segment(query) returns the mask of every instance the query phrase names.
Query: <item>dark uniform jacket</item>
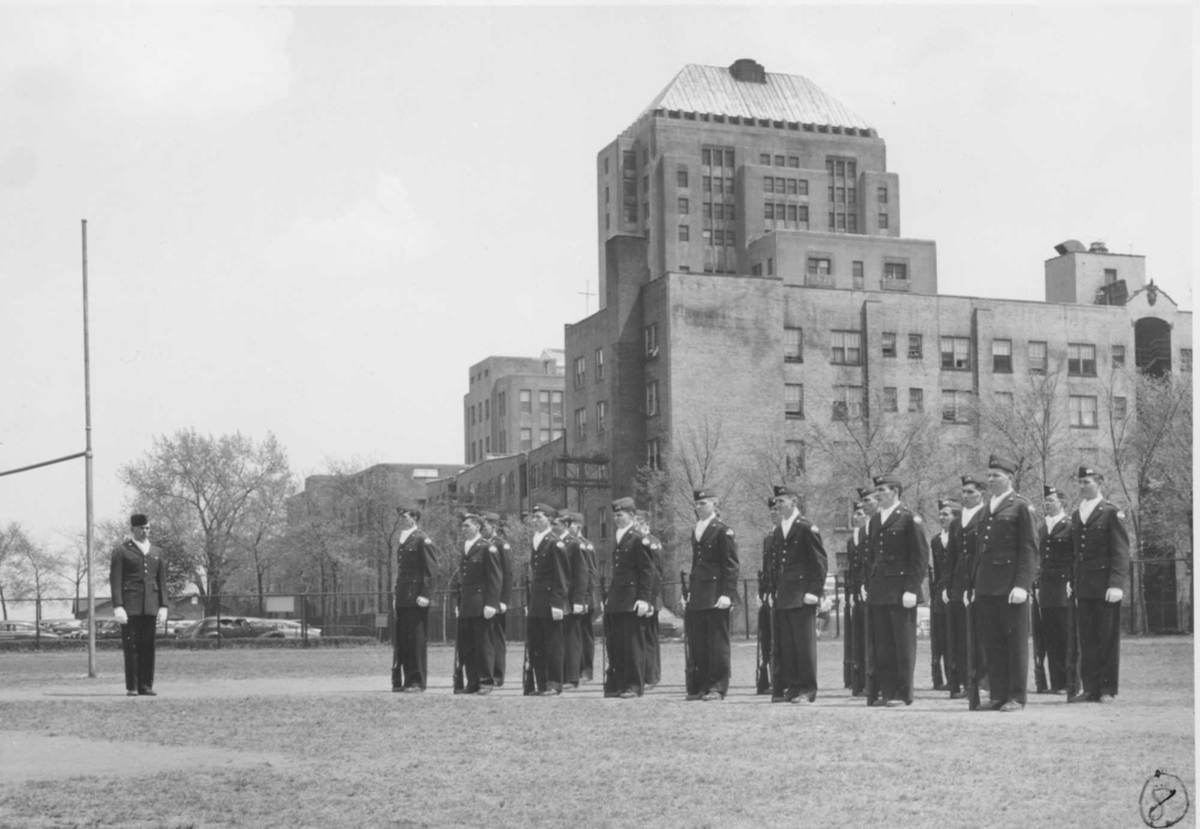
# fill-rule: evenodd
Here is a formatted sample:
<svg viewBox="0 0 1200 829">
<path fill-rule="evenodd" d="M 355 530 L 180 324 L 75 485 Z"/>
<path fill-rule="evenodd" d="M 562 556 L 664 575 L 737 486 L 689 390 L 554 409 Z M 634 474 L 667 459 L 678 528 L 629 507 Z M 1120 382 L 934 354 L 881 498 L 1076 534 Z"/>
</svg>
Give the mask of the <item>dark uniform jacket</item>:
<svg viewBox="0 0 1200 829">
<path fill-rule="evenodd" d="M 1064 513 L 1051 531 L 1047 531 L 1044 520 L 1037 523 L 1039 543 L 1040 567 L 1036 586 L 1039 591 L 1039 605 L 1044 608 L 1060 608 L 1069 606 L 1066 585 L 1070 581 L 1074 559 L 1074 543 L 1072 533 L 1072 520 Z"/>
<path fill-rule="evenodd" d="M 111 600 L 114 608 L 123 607 L 128 615 L 155 615 L 161 607 L 167 607 L 166 576 L 165 562 L 152 544 L 145 555 L 130 538 L 123 543 L 114 547 L 111 556 L 110 579 Z"/>
<path fill-rule="evenodd" d="M 858 595 L 860 589 L 865 583 L 865 564 L 863 560 L 866 545 L 867 527 L 859 528 L 859 541 L 855 541 L 853 527 L 848 538 L 846 550 L 847 556 L 846 574 L 847 588 L 852 595 Z"/>
<path fill-rule="evenodd" d="M 873 515 L 868 526 L 869 570 L 867 588 L 868 603 L 872 605 L 900 605 L 905 592 L 919 596 L 928 567 L 929 550 L 922 519 L 901 504 L 894 509 L 885 522 L 881 522 L 882 511 Z"/>
<path fill-rule="evenodd" d="M 640 534 L 636 528 L 630 527 L 615 545 L 613 551 L 612 579 L 606 605 L 606 612 L 613 613 L 634 612 L 634 606 L 637 601 L 651 602 L 655 578 L 653 555 L 651 551 L 651 539 Z"/>
<path fill-rule="evenodd" d="M 570 611 L 573 604 L 586 605 L 588 581 L 587 564 L 583 549 L 577 537 L 567 534 L 561 540 L 565 547 L 565 555 L 567 563 L 567 610 Z"/>
<path fill-rule="evenodd" d="M 775 584 L 776 608 L 781 610 L 805 607 L 804 596 L 807 592 L 819 598 L 823 595 L 827 570 L 828 560 L 818 529 L 807 519 L 797 516 L 785 538 L 781 525 L 777 525 L 772 535 L 772 542 L 776 572 Z"/>
<path fill-rule="evenodd" d="M 1029 501 L 1015 492 L 1009 492 L 993 512 L 987 495 L 982 510 L 983 519 L 979 530 L 974 582 L 976 594 L 982 596 L 1008 596 L 1014 587 L 1020 587 L 1028 591 L 1032 589 L 1037 559 L 1037 540 L 1036 521 Z"/>
<path fill-rule="evenodd" d="M 661 598 L 665 580 L 665 570 L 664 549 L 661 541 L 651 534 L 647 533 L 643 537 L 649 542 L 648 546 L 653 568 L 653 582 L 651 588 L 650 605 L 658 606 Z"/>
<path fill-rule="evenodd" d="M 950 595 L 951 602 L 961 602 L 964 592 L 973 589 L 974 565 L 977 553 L 979 530 L 982 525 L 984 510 L 982 504 L 975 512 L 965 526 L 958 519 L 952 527 L 951 546 L 951 557 L 953 561 L 951 578 Z"/>
<path fill-rule="evenodd" d="M 1116 506 L 1104 499 L 1092 512 L 1085 525 L 1077 508 L 1072 515 L 1071 524 L 1075 557 L 1074 589 L 1079 599 L 1103 599 L 1108 588 L 1113 587 L 1128 591 L 1129 569 L 1129 543 L 1127 533 Z"/>
<path fill-rule="evenodd" d="M 552 607 L 565 611 L 568 588 L 566 544 L 552 532 L 547 532 L 540 545 L 532 551 L 530 562 L 530 593 L 529 616 L 550 618 Z"/>
<path fill-rule="evenodd" d="M 471 548 L 464 553 L 459 566 L 459 615 L 464 618 L 482 617 L 484 606 L 489 606 L 498 611 L 503 577 L 502 566 L 499 550 L 493 540 L 479 538 L 472 544 Z"/>
<path fill-rule="evenodd" d="M 495 533 L 490 540 L 497 548 L 501 565 L 502 577 L 499 600 L 507 606 L 512 604 L 512 550 L 511 545 L 501 534 Z"/>
<path fill-rule="evenodd" d="M 397 608 L 407 608 L 418 607 L 416 597 L 432 599 L 436 567 L 436 549 L 431 539 L 422 532 L 419 528 L 415 528 L 398 548 L 396 553 L 397 577 L 395 592 L 395 603 Z"/>
<path fill-rule="evenodd" d="M 692 566 L 689 581 L 688 610 L 712 609 L 720 596 L 725 596 L 736 603 L 739 572 L 739 563 L 734 531 L 714 516 L 699 541 L 695 540 L 694 529 L 690 535 L 693 553 Z"/>
<path fill-rule="evenodd" d="M 951 556 L 953 545 L 953 523 L 947 533 L 947 542 L 943 544 L 940 532 L 934 535 L 930 542 L 931 557 L 930 588 L 931 595 L 930 600 L 931 611 L 939 612 L 945 609 L 945 603 L 942 598 L 943 590 L 949 591 L 951 580 Z"/>
<path fill-rule="evenodd" d="M 581 535 L 576 537 L 582 554 L 585 566 L 585 585 L 582 592 L 583 604 L 589 608 L 596 606 L 597 576 L 597 559 L 594 544 Z"/>
</svg>

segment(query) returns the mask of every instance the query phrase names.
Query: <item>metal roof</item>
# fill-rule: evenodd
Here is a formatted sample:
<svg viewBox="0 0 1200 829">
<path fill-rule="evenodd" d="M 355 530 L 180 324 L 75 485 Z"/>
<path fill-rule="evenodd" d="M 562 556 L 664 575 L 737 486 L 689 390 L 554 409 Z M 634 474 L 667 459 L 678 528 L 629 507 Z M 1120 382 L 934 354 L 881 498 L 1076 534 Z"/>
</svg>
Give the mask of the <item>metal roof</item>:
<svg viewBox="0 0 1200 829">
<path fill-rule="evenodd" d="M 867 122 L 803 76 L 765 73 L 766 83 L 739 81 L 731 73 L 729 68 L 690 64 L 685 66 L 648 107 L 646 111 L 662 109 L 759 119 L 869 129 Z"/>
</svg>

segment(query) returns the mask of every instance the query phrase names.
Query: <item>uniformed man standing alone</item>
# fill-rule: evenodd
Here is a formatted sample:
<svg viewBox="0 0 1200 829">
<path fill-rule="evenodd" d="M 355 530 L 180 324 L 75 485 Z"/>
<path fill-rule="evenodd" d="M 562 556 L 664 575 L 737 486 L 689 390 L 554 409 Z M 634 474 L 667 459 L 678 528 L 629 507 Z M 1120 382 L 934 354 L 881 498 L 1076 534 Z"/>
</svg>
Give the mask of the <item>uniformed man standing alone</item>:
<svg viewBox="0 0 1200 829">
<path fill-rule="evenodd" d="M 989 459 L 987 474 L 988 497 L 979 534 L 972 593 L 975 614 L 989 672 L 991 709 L 1006 712 L 1022 710 L 1026 702 L 1027 677 L 1029 669 L 1029 592 L 1032 588 L 1037 556 L 1037 540 L 1035 520 L 1029 501 L 1013 491 L 1012 480 L 1017 465 L 1008 459 L 993 454 Z"/>
<path fill-rule="evenodd" d="M 394 608 L 396 620 L 393 644 L 392 691 L 397 692 L 424 692 L 427 680 L 427 638 L 428 610 L 433 593 L 436 568 L 436 550 L 432 541 L 419 529 L 420 511 L 414 508 L 397 507 L 400 530 L 396 555 L 396 577 Z"/>
<path fill-rule="evenodd" d="M 879 510 L 870 520 L 868 538 L 870 560 L 867 584 L 862 597 L 870 606 L 871 625 L 866 634 L 872 638 L 875 673 L 875 688 L 869 688 L 867 702 L 869 706 L 887 706 L 912 703 L 916 652 L 916 604 L 929 559 L 929 550 L 922 519 L 900 503 L 902 484 L 893 476 L 879 476 L 874 479 Z"/>
<path fill-rule="evenodd" d="M 776 497 L 781 521 L 774 531 L 772 545 L 776 570 L 774 589 L 779 676 L 773 678 L 772 702 L 806 704 L 815 701 L 817 689 L 817 663 L 816 610 L 824 589 L 828 560 L 817 526 L 800 515 L 798 494 L 789 489 L 783 489 Z"/>
<path fill-rule="evenodd" d="M 1104 499 L 1101 489 L 1104 477 L 1091 467 L 1081 466 L 1078 471 L 1080 503 L 1071 518 L 1075 557 L 1074 589 L 1077 603 L 1077 623 L 1080 657 L 1080 673 L 1083 689 L 1078 701 L 1113 703 L 1118 692 L 1121 603 L 1129 580 L 1129 544 L 1126 531 L 1116 506 Z"/>
<path fill-rule="evenodd" d="M 1038 527 L 1040 566 L 1035 586 L 1047 659 L 1049 693 L 1060 694 L 1065 692 L 1067 684 L 1068 624 L 1068 606 L 1067 585 L 1071 576 L 1074 555 L 1071 522 L 1064 509 L 1061 494 L 1054 486 L 1045 486 L 1043 503 L 1046 516 Z"/>
<path fill-rule="evenodd" d="M 460 659 L 465 672 L 465 693 L 489 694 L 494 684 L 494 639 L 491 630 L 498 612 L 502 577 L 502 567 L 498 548 L 493 541 L 483 538 L 480 531 L 484 521 L 479 517 L 470 513 L 462 519 L 463 553 L 459 567 L 459 598 L 457 638 Z"/>
<path fill-rule="evenodd" d="M 739 566 L 734 532 L 717 517 L 717 498 L 709 490 L 695 490 L 693 494 L 697 521 L 692 538 L 693 553 L 685 620 L 692 675 L 686 699 L 710 701 L 724 699 L 729 685 L 731 669 L 730 652 L 730 612 L 737 589 Z"/>
<path fill-rule="evenodd" d="M 149 523 L 146 514 L 133 514 L 130 520 L 131 536 L 111 551 L 110 586 L 114 618 L 121 626 L 126 691 L 129 696 L 156 696 L 153 689 L 155 662 L 156 625 L 165 623 L 168 615 L 165 560 L 151 548 L 148 537 Z"/>
<path fill-rule="evenodd" d="M 527 628 L 529 660 L 533 672 L 537 694 L 541 696 L 554 696 L 562 693 L 564 652 L 563 623 L 567 598 L 567 566 L 565 545 L 552 531 L 551 520 L 558 516 L 557 510 L 544 504 L 537 504 L 533 508 L 528 521 L 533 532 L 530 565 L 530 603 L 527 609 Z"/>
</svg>

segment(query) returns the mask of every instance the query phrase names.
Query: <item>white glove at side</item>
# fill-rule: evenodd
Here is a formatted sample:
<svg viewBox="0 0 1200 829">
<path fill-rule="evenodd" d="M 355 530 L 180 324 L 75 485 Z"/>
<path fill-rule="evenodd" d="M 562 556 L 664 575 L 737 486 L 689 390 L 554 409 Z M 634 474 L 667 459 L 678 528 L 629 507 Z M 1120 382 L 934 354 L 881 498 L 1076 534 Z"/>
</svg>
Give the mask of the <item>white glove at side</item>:
<svg viewBox="0 0 1200 829">
<path fill-rule="evenodd" d="M 494 607 L 485 605 L 483 609 L 483 617 L 485 620 L 493 618 L 496 614 L 496 610 Z"/>
<path fill-rule="evenodd" d="M 806 593 L 803 597 L 803 602 L 807 605 L 815 605 L 819 603 L 819 598 L 815 595 L 810 593 Z"/>
<path fill-rule="evenodd" d="M 430 600 L 426 597 L 420 596 L 416 598 L 416 603 L 419 607 L 424 608 L 430 606 Z"/>
<path fill-rule="evenodd" d="M 503 602 L 500 602 L 500 613 L 506 613 L 508 608 L 507 604 Z"/>
<path fill-rule="evenodd" d="M 582 615 L 584 612 L 584 606 L 581 604 L 572 604 L 572 613 L 575 615 Z"/>
<path fill-rule="evenodd" d="M 941 594 L 943 603 L 949 605 L 950 601 L 948 590 L 944 589 Z"/>
<path fill-rule="evenodd" d="M 113 609 L 113 618 L 121 625 L 128 625 L 128 616 L 126 610 L 122 607 L 118 607 Z"/>
<path fill-rule="evenodd" d="M 564 617 L 564 612 L 562 609 L 555 607 L 551 607 L 552 620 L 557 621 L 561 621 Z"/>
<path fill-rule="evenodd" d="M 907 609 L 910 609 L 916 607 L 917 601 L 917 597 L 915 593 L 909 592 L 904 592 L 901 597 L 902 601 L 902 606 Z"/>
<path fill-rule="evenodd" d="M 969 606 L 972 600 L 971 591 L 964 590 L 962 598 L 962 602 L 965 607 Z"/>
<path fill-rule="evenodd" d="M 1123 597 L 1123 590 L 1120 588 L 1111 587 L 1106 590 L 1105 601 L 1109 603 L 1118 603 L 1122 601 Z"/>
<path fill-rule="evenodd" d="M 650 607 L 648 603 L 642 600 L 635 601 L 634 610 L 637 616 L 641 617 L 648 616 L 650 612 Z"/>
<path fill-rule="evenodd" d="M 164 607 L 160 607 L 156 615 L 156 621 L 159 626 L 164 625 L 168 619 L 168 608 Z"/>
<path fill-rule="evenodd" d="M 715 608 L 721 610 L 727 609 L 731 607 L 732 603 L 731 599 L 727 596 L 721 595 L 718 599 L 715 605 Z"/>
<path fill-rule="evenodd" d="M 859 592 L 862 601 L 866 602 L 868 599 L 868 594 L 865 585 L 860 588 Z"/>
<path fill-rule="evenodd" d="M 1014 587 L 1010 592 L 1008 600 L 1010 604 L 1024 604 L 1028 598 L 1028 593 L 1024 588 Z"/>
</svg>

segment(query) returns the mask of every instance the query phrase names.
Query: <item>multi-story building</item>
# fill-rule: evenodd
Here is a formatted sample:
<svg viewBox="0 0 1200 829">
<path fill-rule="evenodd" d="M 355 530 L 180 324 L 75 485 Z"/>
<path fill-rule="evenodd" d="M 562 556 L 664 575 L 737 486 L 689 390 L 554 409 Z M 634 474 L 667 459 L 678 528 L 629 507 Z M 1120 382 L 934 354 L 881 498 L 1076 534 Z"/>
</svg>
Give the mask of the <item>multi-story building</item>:
<svg viewBox="0 0 1200 829">
<path fill-rule="evenodd" d="M 469 390 L 464 396 L 464 461 L 469 464 L 480 463 L 489 457 L 528 452 L 561 436 L 563 432 L 564 369 L 562 349 L 547 349 L 537 358 L 491 356 L 469 367 Z"/>
<path fill-rule="evenodd" d="M 905 499 L 925 510 L 963 471 L 979 469 L 1007 419 L 1014 420 L 1038 394 L 1054 428 L 1055 459 L 1031 467 L 1024 483 L 1031 494 L 1046 478 L 1065 485 L 1067 471 L 1080 462 L 1099 463 L 1112 420 L 1136 415 L 1132 369 L 1191 371 L 1191 316 L 1146 278 L 1145 257 L 1109 253 L 1102 243 L 1063 242 L 1045 265 L 1046 292 L 1043 302 L 939 295 L 935 243 L 901 237 L 899 181 L 886 167 L 885 141 L 867 123 L 804 78 L 767 73 L 754 61 L 740 60 L 728 68 L 687 66 L 596 159 L 601 309 L 566 328 L 566 361 L 578 378 L 566 384 L 566 455 L 607 459 L 612 488 L 583 490 L 579 506 L 592 524 L 607 523 L 608 501 L 650 483 L 684 503 L 692 484 L 718 487 L 729 520 L 747 530 L 762 526 L 768 485 L 786 479 L 800 483 L 831 548 L 842 549 L 850 492 L 872 473 L 897 468 L 923 480 Z M 910 469 L 918 442 L 943 450 L 949 459 L 938 469 Z"/>
</svg>

